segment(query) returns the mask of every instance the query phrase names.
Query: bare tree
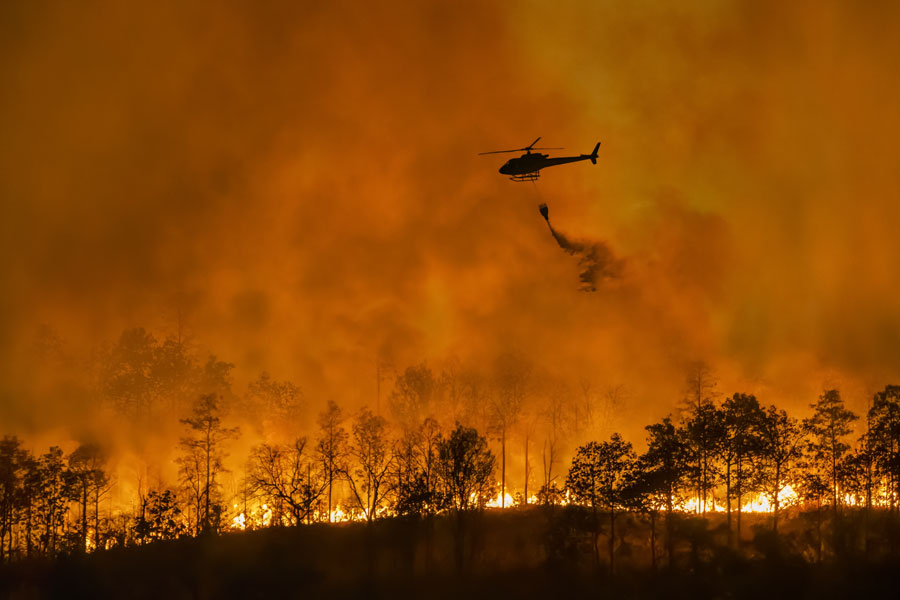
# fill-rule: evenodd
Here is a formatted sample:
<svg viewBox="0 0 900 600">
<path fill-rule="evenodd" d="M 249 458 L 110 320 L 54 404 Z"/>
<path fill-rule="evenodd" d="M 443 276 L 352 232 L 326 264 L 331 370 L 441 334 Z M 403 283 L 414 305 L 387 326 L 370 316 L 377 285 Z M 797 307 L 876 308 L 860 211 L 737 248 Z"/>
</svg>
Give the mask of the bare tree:
<svg viewBox="0 0 900 600">
<path fill-rule="evenodd" d="M 689 366 L 685 383 L 684 410 L 685 432 L 690 441 L 695 460 L 695 485 L 697 501 L 696 511 L 706 515 L 708 495 L 715 477 L 712 459 L 722 436 L 713 399 L 716 382 L 711 368 L 705 362 L 697 361 Z"/>
<path fill-rule="evenodd" d="M 349 447 L 349 453 L 355 460 L 355 465 L 346 467 L 342 472 L 358 505 L 369 523 L 377 517 L 377 510 L 382 499 L 383 483 L 392 463 L 385 427 L 385 419 L 372 413 L 364 407 L 357 417 L 352 428 L 352 442 Z"/>
<path fill-rule="evenodd" d="M 262 497 L 278 516 L 277 522 L 282 522 L 284 515 L 288 516 L 292 524 L 297 525 L 311 520 L 314 507 L 325 490 L 324 478 L 318 477 L 318 469 L 314 474 L 312 466 L 313 459 L 304 455 L 306 444 L 306 438 L 299 438 L 291 445 L 278 445 L 262 444 L 253 449 L 249 471 L 247 477 L 251 492 Z"/>
<path fill-rule="evenodd" d="M 198 484 L 199 496 L 202 500 L 203 517 L 199 531 L 203 533 L 213 533 L 214 529 L 212 520 L 214 505 L 213 496 L 217 493 L 219 485 L 216 480 L 218 474 L 225 470 L 223 463 L 226 454 L 223 447 L 226 441 L 238 437 L 240 432 L 238 428 L 226 428 L 222 425 L 218 397 L 214 394 L 207 394 L 200 397 L 193 407 L 193 416 L 179 420 L 189 428 L 189 435 L 181 439 L 180 444 L 189 460 L 185 463 L 194 466 L 198 472 L 195 473 Z"/>
<path fill-rule="evenodd" d="M 317 455 L 322 465 L 322 472 L 326 483 L 327 493 L 327 499 L 328 521 L 332 520 L 333 494 L 334 482 L 339 473 L 345 469 L 344 464 L 346 457 L 347 434 L 342 425 L 344 419 L 341 409 L 334 401 L 329 400 L 326 410 L 319 415 L 319 435 L 316 448 Z"/>
<path fill-rule="evenodd" d="M 69 471 L 71 475 L 72 484 L 79 505 L 81 522 L 79 551 L 86 552 L 88 548 L 88 523 L 89 503 L 93 495 L 97 494 L 106 485 L 108 478 L 104 469 L 106 461 L 105 453 L 95 444 L 82 444 L 68 456 Z M 96 545 L 98 534 L 95 527 L 94 541 Z"/>
<path fill-rule="evenodd" d="M 490 404 L 491 412 L 491 428 L 498 438 L 501 444 L 501 506 L 505 508 L 506 472 L 506 451 L 507 441 L 510 430 L 518 421 L 528 390 L 531 374 L 531 365 L 520 356 L 509 354 L 504 354 L 497 359 L 494 366 L 494 391 L 492 395 Z"/>
</svg>

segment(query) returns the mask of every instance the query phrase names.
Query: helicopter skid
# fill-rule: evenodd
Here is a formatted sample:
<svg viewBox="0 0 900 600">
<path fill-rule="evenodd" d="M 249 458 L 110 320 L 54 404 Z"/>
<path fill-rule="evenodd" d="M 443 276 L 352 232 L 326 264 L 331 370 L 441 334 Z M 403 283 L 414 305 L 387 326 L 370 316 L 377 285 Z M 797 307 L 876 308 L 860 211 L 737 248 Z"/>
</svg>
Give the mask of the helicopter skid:
<svg viewBox="0 0 900 600">
<path fill-rule="evenodd" d="M 540 175 L 540 171 L 534 171 L 532 172 L 512 175 L 509 179 L 513 181 L 520 182 L 535 181 L 539 179 Z"/>
</svg>

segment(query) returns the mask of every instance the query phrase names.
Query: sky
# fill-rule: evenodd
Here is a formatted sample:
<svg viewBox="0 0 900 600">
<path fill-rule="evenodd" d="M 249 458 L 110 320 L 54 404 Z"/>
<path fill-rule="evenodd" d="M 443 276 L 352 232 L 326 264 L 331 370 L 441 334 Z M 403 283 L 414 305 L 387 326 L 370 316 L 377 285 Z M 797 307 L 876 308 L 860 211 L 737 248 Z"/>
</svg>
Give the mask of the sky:
<svg viewBox="0 0 900 600">
<path fill-rule="evenodd" d="M 754 392 L 763 400 L 802 412 L 825 387 L 839 387 L 858 413 L 874 392 L 900 379 L 900 239 L 900 170 L 894 148 L 899 135 L 897 3 L 727 1 L 435 2 L 94 2 L 77 3 L 4 2 L 0 8 L 0 384 L 4 430 L 72 428 L 88 398 L 61 394 L 40 401 L 30 372 L 35 332 L 47 325 L 74 351 L 86 352 L 132 326 L 170 335 L 179 313 L 196 344 L 235 364 L 237 387 L 264 370 L 297 383 L 313 404 L 335 399 L 352 407 L 373 403 L 378 359 L 400 369 L 423 360 L 482 362 L 505 352 L 519 352 L 555 376 L 627 389 L 620 425 L 634 434 L 674 408 L 683 395 L 685 366 L 700 359 L 714 366 L 720 394 Z M 479 152 L 524 146 L 538 136 L 561 155 L 588 153 L 601 140 L 597 166 L 584 162 L 548 169 L 537 183 L 513 183 L 496 172 L 508 155 L 477 156 Z M 590 292 L 580 289 L 581 263 L 559 247 L 536 207 L 546 202 L 554 229 L 587 247 L 603 247 L 617 267 Z"/>
</svg>

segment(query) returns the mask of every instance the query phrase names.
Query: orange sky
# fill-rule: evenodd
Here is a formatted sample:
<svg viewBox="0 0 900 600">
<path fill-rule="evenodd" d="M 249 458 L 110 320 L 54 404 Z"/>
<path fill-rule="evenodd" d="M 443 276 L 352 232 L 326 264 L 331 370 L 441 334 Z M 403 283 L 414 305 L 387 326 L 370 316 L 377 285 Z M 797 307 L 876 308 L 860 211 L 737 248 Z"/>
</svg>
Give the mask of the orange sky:
<svg viewBox="0 0 900 600">
<path fill-rule="evenodd" d="M 678 402 L 686 362 L 704 358 L 717 368 L 722 392 L 757 391 L 764 401 L 801 409 L 826 385 L 839 385 L 857 411 L 871 394 L 900 376 L 900 237 L 900 172 L 894 147 L 899 138 L 897 3 L 588 1 L 580 2 L 220 2 L 190 7 L 181 2 L 125 3 L 100 0 L 46 8 L 30 2 L 5 2 L 0 9 L 0 324 L 6 430 L 44 419 L 18 380 L 28 369 L 26 348 L 40 324 L 49 324 L 75 349 L 114 339 L 124 327 L 145 326 L 164 336 L 179 305 L 198 344 L 237 364 L 238 384 L 265 369 L 299 383 L 314 403 L 331 397 L 355 406 L 373 401 L 375 356 L 381 351 L 401 367 L 425 359 L 482 360 L 507 350 L 519 350 L 556 375 L 627 386 L 630 399 L 622 418 L 635 434 Z M 598 166 L 582 163 L 547 170 L 537 185 L 512 183 L 496 172 L 504 156 L 478 157 L 480 151 L 525 145 L 540 134 L 544 143 L 582 154 L 602 139 Z M 623 275 L 592 293 L 578 292 L 578 261 L 559 249 L 537 211 L 539 202 L 549 203 L 553 225 L 572 239 L 605 241 L 624 263 Z M 77 397 L 56 419 L 77 419 Z"/>
</svg>

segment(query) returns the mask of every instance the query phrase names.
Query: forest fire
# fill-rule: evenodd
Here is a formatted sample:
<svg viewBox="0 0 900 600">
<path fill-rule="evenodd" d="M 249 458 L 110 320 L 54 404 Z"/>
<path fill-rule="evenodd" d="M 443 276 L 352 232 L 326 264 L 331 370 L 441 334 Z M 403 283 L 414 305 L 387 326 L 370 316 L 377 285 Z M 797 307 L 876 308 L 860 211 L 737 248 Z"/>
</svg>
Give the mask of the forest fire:
<svg viewBox="0 0 900 600">
<path fill-rule="evenodd" d="M 516 586 L 572 598 L 625 596 L 633 580 L 650 598 L 682 586 L 717 598 L 824 597 L 809 581 L 829 581 L 831 567 L 900 569 L 900 3 L 685 2 L 0 2 L 0 597 L 399 597 L 383 581 L 407 583 L 412 597 L 431 597 L 435 580 L 455 595 L 457 583 L 481 578 L 488 598 L 525 595 Z M 159 573 L 159 588 L 140 590 L 121 582 L 142 571 Z M 504 159 L 526 167 L 511 182 L 496 171 Z M 588 593 L 556 589 L 584 575 Z M 560 169 L 532 169 L 562 160 L 580 163 Z M 851 598 L 859 586 L 832 586 Z"/>
</svg>

